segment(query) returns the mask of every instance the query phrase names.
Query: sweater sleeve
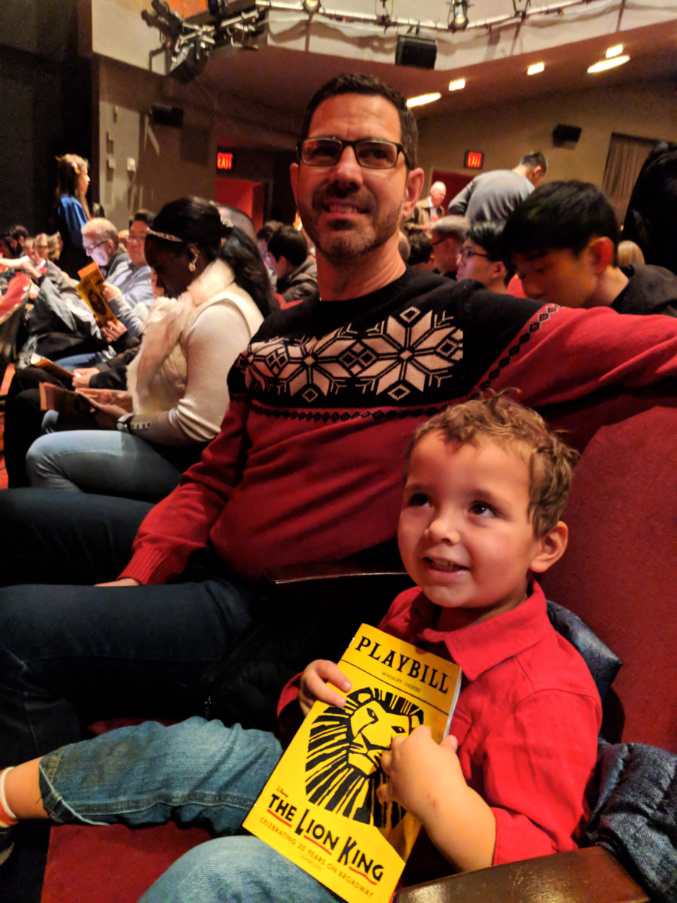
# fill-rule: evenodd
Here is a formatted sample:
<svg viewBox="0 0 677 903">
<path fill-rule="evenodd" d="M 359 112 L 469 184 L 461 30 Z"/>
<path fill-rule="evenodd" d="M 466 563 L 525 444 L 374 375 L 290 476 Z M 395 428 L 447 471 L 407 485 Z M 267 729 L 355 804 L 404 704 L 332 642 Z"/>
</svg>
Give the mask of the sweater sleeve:
<svg viewBox="0 0 677 903">
<path fill-rule="evenodd" d="M 200 461 L 185 472 L 177 488 L 150 511 L 143 522 L 134 541 L 131 561 L 119 576 L 133 578 L 144 584 L 161 584 L 182 573 L 185 569 L 191 554 L 205 546 L 211 529 L 231 497 L 233 488 L 239 480 L 247 450 L 246 427 L 248 408 L 245 398 L 232 401 L 219 435 L 205 450 Z"/>
<path fill-rule="evenodd" d="M 448 213 L 451 215 L 465 215 L 471 196 L 475 186 L 475 180 L 473 179 L 451 200 L 448 206 Z"/>
<path fill-rule="evenodd" d="M 493 865 L 577 848 L 575 838 L 586 820 L 585 790 L 594 768 L 597 755 L 597 736 L 601 723 L 601 707 L 599 701 L 592 696 L 563 691 L 541 690 L 522 700 L 511 715 L 492 731 L 476 754 L 482 758 L 483 796 L 496 818 L 496 842 Z"/>
<path fill-rule="evenodd" d="M 577 399 L 601 389 L 617 386 L 632 388 L 646 386 L 677 374 L 677 322 L 670 317 L 622 315 L 606 307 L 584 310 L 548 306 L 539 308 L 476 384 L 481 391 L 519 386 L 521 403 L 535 407 Z"/>
<path fill-rule="evenodd" d="M 227 375 L 238 354 L 246 347 L 250 337 L 246 322 L 239 312 L 224 304 L 214 304 L 207 308 L 196 319 L 187 334 L 185 348 L 187 368 L 186 392 L 174 407 L 153 417 L 135 416 L 131 421 L 131 431 L 143 439 L 162 444 L 176 446 L 208 442 L 217 434 L 229 403 Z"/>
</svg>

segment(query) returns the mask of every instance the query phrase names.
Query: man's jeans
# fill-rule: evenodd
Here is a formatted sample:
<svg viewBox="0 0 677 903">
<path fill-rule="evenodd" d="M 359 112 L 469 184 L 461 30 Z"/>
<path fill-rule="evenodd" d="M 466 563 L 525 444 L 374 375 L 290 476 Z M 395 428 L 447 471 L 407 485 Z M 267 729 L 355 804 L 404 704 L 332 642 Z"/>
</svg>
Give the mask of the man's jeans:
<svg viewBox="0 0 677 903">
<path fill-rule="evenodd" d="M 270 733 L 225 726 L 220 722 L 194 718 L 168 728 L 152 722 L 116 730 L 92 740 L 67 746 L 42 758 L 40 780 L 43 803 L 54 823 L 149 826 L 172 820 L 181 825 L 199 825 L 220 836 L 187 852 L 143 896 L 144 903 L 270 903 L 327 903 L 338 899 L 310 876 L 261 841 L 251 836 L 224 836 L 237 832 L 283 752 L 277 739 Z"/>
</svg>

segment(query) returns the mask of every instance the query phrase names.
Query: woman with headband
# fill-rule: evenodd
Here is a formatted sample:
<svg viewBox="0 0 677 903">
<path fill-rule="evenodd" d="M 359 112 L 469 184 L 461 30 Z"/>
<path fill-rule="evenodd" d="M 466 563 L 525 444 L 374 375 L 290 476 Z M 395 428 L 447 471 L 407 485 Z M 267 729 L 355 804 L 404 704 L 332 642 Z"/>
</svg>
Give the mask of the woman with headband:
<svg viewBox="0 0 677 903">
<path fill-rule="evenodd" d="M 79 391 L 94 405 L 100 430 L 79 430 L 46 434 L 32 444 L 25 464 L 30 485 L 44 488 L 91 492 L 154 501 L 164 497 L 176 486 L 183 471 L 198 460 L 204 447 L 218 432 L 229 401 L 226 375 L 238 355 L 247 345 L 268 311 L 269 282 L 254 241 L 222 219 L 215 205 L 197 198 L 184 198 L 163 206 L 146 237 L 145 254 L 166 297 L 157 299 L 147 318 L 140 351 L 127 372 L 127 392 L 83 389 Z"/>
</svg>

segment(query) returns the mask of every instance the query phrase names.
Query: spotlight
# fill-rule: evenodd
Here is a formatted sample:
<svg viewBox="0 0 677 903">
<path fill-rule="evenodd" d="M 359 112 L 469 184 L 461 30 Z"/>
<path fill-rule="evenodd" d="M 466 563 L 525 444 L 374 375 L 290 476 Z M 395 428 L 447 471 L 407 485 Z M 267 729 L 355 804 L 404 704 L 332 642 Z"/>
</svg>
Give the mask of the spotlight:
<svg viewBox="0 0 677 903">
<path fill-rule="evenodd" d="M 318 11 L 320 7 L 320 0 L 303 0 L 303 8 L 306 13 L 310 16 L 314 15 Z"/>
<path fill-rule="evenodd" d="M 454 0 L 452 7 L 452 13 L 450 23 L 449 23 L 452 31 L 458 31 L 465 30 L 469 24 L 467 15 L 468 5 L 467 0 Z"/>
</svg>

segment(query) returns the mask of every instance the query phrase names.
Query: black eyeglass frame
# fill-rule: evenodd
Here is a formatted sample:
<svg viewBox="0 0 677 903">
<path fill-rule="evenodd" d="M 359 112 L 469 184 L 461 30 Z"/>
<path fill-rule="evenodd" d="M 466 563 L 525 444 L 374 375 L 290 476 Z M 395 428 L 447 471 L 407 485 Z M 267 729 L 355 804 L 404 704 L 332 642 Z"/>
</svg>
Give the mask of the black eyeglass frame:
<svg viewBox="0 0 677 903">
<path fill-rule="evenodd" d="M 85 247 L 83 242 L 83 249 L 87 255 L 91 255 L 91 253 L 98 248 L 111 239 L 105 238 L 96 244 L 90 247 Z"/>
<path fill-rule="evenodd" d="M 336 165 L 341 158 L 346 147 L 351 147 L 358 163 L 362 168 L 380 170 L 395 169 L 400 152 L 403 155 L 407 169 L 412 169 L 410 162 L 404 147 L 401 143 L 379 138 L 365 138 L 353 140 L 347 140 L 331 135 L 329 136 L 317 136 L 309 137 L 298 143 L 297 150 L 299 161 L 311 167 L 328 167 Z M 397 148 L 398 154 L 392 166 L 382 167 L 375 167 L 365 166 L 360 162 L 357 151 L 357 145 L 365 143 L 388 145 Z M 309 141 L 331 141 L 341 145 L 340 153 L 332 163 L 312 163 L 303 158 L 303 148 Z"/>
</svg>

